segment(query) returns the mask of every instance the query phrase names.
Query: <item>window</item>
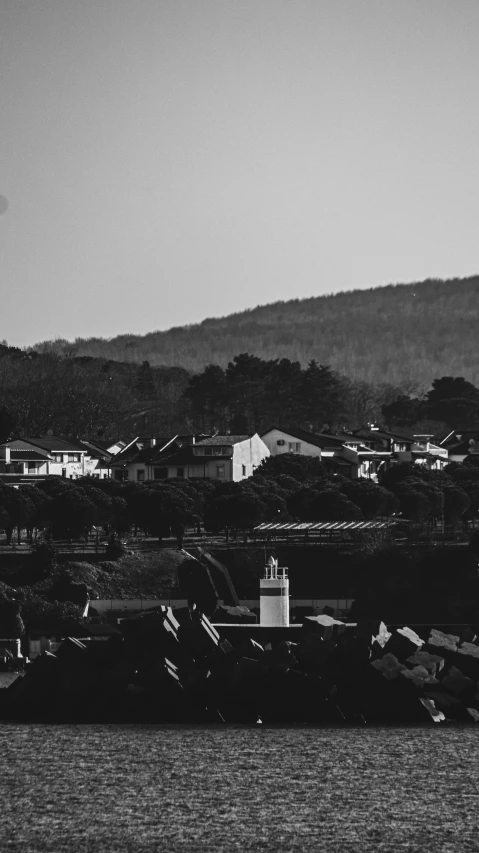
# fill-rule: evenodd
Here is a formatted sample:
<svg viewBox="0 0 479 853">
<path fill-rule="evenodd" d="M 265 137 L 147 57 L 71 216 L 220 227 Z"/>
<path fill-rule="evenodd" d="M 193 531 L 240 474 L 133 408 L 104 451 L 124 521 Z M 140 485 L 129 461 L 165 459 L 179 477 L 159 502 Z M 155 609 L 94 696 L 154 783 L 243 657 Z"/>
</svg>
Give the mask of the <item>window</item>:
<svg viewBox="0 0 479 853">
<path fill-rule="evenodd" d="M 280 439 L 278 440 L 277 441 L 277 446 L 284 446 L 285 444 L 285 440 L 281 439 Z"/>
<path fill-rule="evenodd" d="M 212 455 L 222 455 L 223 449 L 222 447 L 214 446 L 212 448 Z"/>
<path fill-rule="evenodd" d="M 123 479 L 122 475 L 122 471 L 119 469 L 115 469 L 114 472 L 114 478 L 121 481 Z"/>
<path fill-rule="evenodd" d="M 246 477 L 246 465 L 242 465 L 242 476 L 245 477 Z"/>
<path fill-rule="evenodd" d="M 76 463 L 80 461 L 80 454 L 68 454 L 68 456 L 67 461 L 70 463 Z"/>
<path fill-rule="evenodd" d="M 223 465 L 217 465 L 216 468 L 216 478 L 220 479 L 224 479 L 225 475 L 225 466 Z"/>
<path fill-rule="evenodd" d="M 28 462 L 28 473 L 35 473 L 36 469 L 36 464 L 33 462 Z"/>
<path fill-rule="evenodd" d="M 154 468 L 153 474 L 155 480 L 162 479 L 166 479 L 168 474 L 168 472 L 167 468 Z"/>
<path fill-rule="evenodd" d="M 144 481 L 145 477 L 145 470 L 143 469 L 138 469 L 137 472 L 137 480 L 140 481 Z"/>
<path fill-rule="evenodd" d="M 288 448 L 289 452 L 295 452 L 299 453 L 301 449 L 301 443 L 299 442 L 288 442 Z"/>
<path fill-rule="evenodd" d="M 178 467 L 176 470 L 176 476 L 179 478 L 184 478 L 184 468 L 182 467 Z"/>
<path fill-rule="evenodd" d="M 52 461 L 56 463 L 60 463 L 60 465 L 63 461 L 63 455 L 61 454 L 52 454 Z"/>
</svg>

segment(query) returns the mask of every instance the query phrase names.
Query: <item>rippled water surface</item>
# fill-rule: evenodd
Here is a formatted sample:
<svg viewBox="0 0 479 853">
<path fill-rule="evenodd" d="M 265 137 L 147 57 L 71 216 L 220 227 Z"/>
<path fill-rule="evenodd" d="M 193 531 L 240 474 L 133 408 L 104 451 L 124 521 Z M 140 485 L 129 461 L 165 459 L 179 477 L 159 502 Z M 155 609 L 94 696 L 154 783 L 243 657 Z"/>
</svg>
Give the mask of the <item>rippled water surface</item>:
<svg viewBox="0 0 479 853">
<path fill-rule="evenodd" d="M 479 851 L 479 728 L 384 728 L 364 729 L 124 726 L 63 726 L 0 724 L 0 850 L 17 853 L 98 853 L 161 851 L 327 851 L 334 853 L 373 851 Z"/>
</svg>

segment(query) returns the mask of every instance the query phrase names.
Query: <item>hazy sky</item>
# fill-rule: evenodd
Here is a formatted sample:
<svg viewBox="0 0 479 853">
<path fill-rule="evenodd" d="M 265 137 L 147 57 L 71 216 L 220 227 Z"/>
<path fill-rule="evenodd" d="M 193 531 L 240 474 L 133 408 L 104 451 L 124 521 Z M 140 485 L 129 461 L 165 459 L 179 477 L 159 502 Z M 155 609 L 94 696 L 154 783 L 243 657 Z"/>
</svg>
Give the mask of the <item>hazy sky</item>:
<svg viewBox="0 0 479 853">
<path fill-rule="evenodd" d="M 193 322 L 275 300 L 425 278 L 469 275 L 479 272 L 479 0 L 0 0 L 0 193 L 8 199 L 8 209 L 0 202 L 0 337 L 20 346 L 48 338 L 137 333 Z"/>
</svg>

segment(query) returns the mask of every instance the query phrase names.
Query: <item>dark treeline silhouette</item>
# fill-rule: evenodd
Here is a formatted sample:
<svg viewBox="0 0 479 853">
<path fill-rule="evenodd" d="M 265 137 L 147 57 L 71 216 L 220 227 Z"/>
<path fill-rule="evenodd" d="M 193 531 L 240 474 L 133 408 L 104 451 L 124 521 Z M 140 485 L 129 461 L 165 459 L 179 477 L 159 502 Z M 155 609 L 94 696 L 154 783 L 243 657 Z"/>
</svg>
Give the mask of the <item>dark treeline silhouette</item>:
<svg viewBox="0 0 479 853">
<path fill-rule="evenodd" d="M 437 436 L 445 435 L 453 428 L 476 428 L 479 424 L 479 390 L 462 377 L 435 378 L 428 392 L 419 396 L 408 395 L 403 387 L 348 378 L 313 360 L 305 367 L 286 358 L 266 360 L 247 353 L 238 354 L 225 368 L 210 363 L 201 373 L 191 374 L 182 368 L 154 368 L 146 361 L 138 365 L 77 356 L 60 357 L 51 353 L 26 352 L 0 345 L 0 442 L 9 438 L 50 433 L 68 438 L 128 439 L 138 434 L 165 435 L 193 432 L 228 431 L 234 434 L 261 432 L 272 426 L 295 426 L 318 432 L 343 432 L 359 428 L 370 422 L 381 422 L 391 428 L 406 428 L 412 432 L 429 432 Z"/>
<path fill-rule="evenodd" d="M 188 403 L 192 420 L 199 429 L 226 431 L 239 434 L 264 430 L 273 425 L 296 425 L 314 431 L 330 431 L 358 427 L 378 417 L 383 406 L 393 402 L 398 396 L 398 389 L 384 383 L 375 387 L 361 381 L 350 380 L 337 374 L 328 366 L 318 364 L 313 360 L 303 369 L 299 363 L 285 359 L 267 361 L 246 353 L 234 357 L 225 370 L 217 365 L 209 365 L 200 373 L 192 376 L 183 396 Z"/>
<path fill-rule="evenodd" d="M 479 353 L 476 342 L 479 319 L 479 275 L 468 278 L 443 281 L 436 279 L 405 285 L 398 285 L 274 303 L 221 318 L 208 319 L 199 324 L 158 331 L 143 335 L 122 335 L 109 340 L 101 338 L 77 339 L 74 343 L 63 340 L 51 341 L 36 345 L 36 351 L 137 363 L 149 361 L 152 366 L 179 366 L 195 372 L 212 363 L 225 367 L 238 352 L 253 352 L 265 360 L 286 358 L 305 366 L 313 359 L 354 380 L 363 380 L 375 384 L 385 382 L 401 386 L 406 390 L 426 391 L 432 377 L 448 374 L 459 375 L 479 385 Z"/>
<path fill-rule="evenodd" d="M 30 538 L 38 543 L 32 557 L 39 569 L 47 569 L 53 557 L 47 542 L 57 539 L 77 539 L 88 534 L 93 527 L 103 527 L 106 533 L 117 534 L 140 530 L 160 539 L 174 534 L 181 545 L 186 527 L 197 528 L 201 523 L 207 531 L 248 530 L 265 521 L 303 521 L 307 522 L 370 519 L 393 516 L 424 524 L 440 521 L 454 525 L 477 518 L 479 510 L 479 464 L 473 458 L 462 464 L 452 463 L 443 471 L 433 471 L 408 463 L 399 464 L 386 471 L 379 485 L 364 478 L 352 480 L 337 474 L 328 474 L 318 458 L 290 454 L 285 454 L 264 460 L 250 479 L 235 483 L 177 479 L 141 483 L 85 478 L 75 481 L 53 477 L 17 490 L 0 482 L 0 530 L 4 530 L 8 541 L 25 529 Z M 44 531 L 44 543 L 40 549 L 39 531 Z"/>
<path fill-rule="evenodd" d="M 0 442 L 11 436 L 45 435 L 48 431 L 65 438 L 96 437 L 105 441 L 136 435 L 141 432 L 152 430 L 160 434 L 174 433 L 189 424 L 183 394 L 191 375 L 183 368 L 151 368 L 147 362 L 141 365 L 127 364 L 82 356 L 60 357 L 52 353 L 23 352 L 0 344 Z"/>
</svg>

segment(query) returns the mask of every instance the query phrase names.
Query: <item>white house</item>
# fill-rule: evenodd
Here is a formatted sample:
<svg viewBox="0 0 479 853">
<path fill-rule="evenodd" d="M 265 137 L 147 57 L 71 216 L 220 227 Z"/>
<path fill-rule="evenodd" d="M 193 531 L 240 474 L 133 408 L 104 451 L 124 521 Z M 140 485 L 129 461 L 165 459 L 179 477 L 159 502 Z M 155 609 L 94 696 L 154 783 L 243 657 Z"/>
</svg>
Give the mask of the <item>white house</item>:
<svg viewBox="0 0 479 853">
<path fill-rule="evenodd" d="M 266 432 L 262 434 L 261 438 L 267 447 L 271 455 L 278 455 L 288 453 L 293 453 L 305 455 L 314 456 L 321 458 L 321 451 L 324 444 L 318 436 L 300 429 L 292 428 L 284 429 L 277 427 L 273 427 Z"/>
<path fill-rule="evenodd" d="M 97 460 L 90 457 L 86 448 L 77 443 L 61 439 L 54 436 L 41 436 L 12 440 L 1 446 L 0 459 L 5 465 L 5 474 L 9 474 L 33 477 L 51 475 L 56 475 L 72 479 L 84 476 L 92 472 L 96 468 Z"/>
<path fill-rule="evenodd" d="M 258 434 L 237 436 L 227 435 L 217 435 L 197 441 L 189 446 L 185 446 L 171 455 L 167 455 L 158 463 L 162 465 L 162 476 L 166 478 L 177 477 L 191 479 L 209 479 L 219 481 L 237 482 L 251 476 L 264 459 L 270 455 L 268 448 Z"/>
</svg>

